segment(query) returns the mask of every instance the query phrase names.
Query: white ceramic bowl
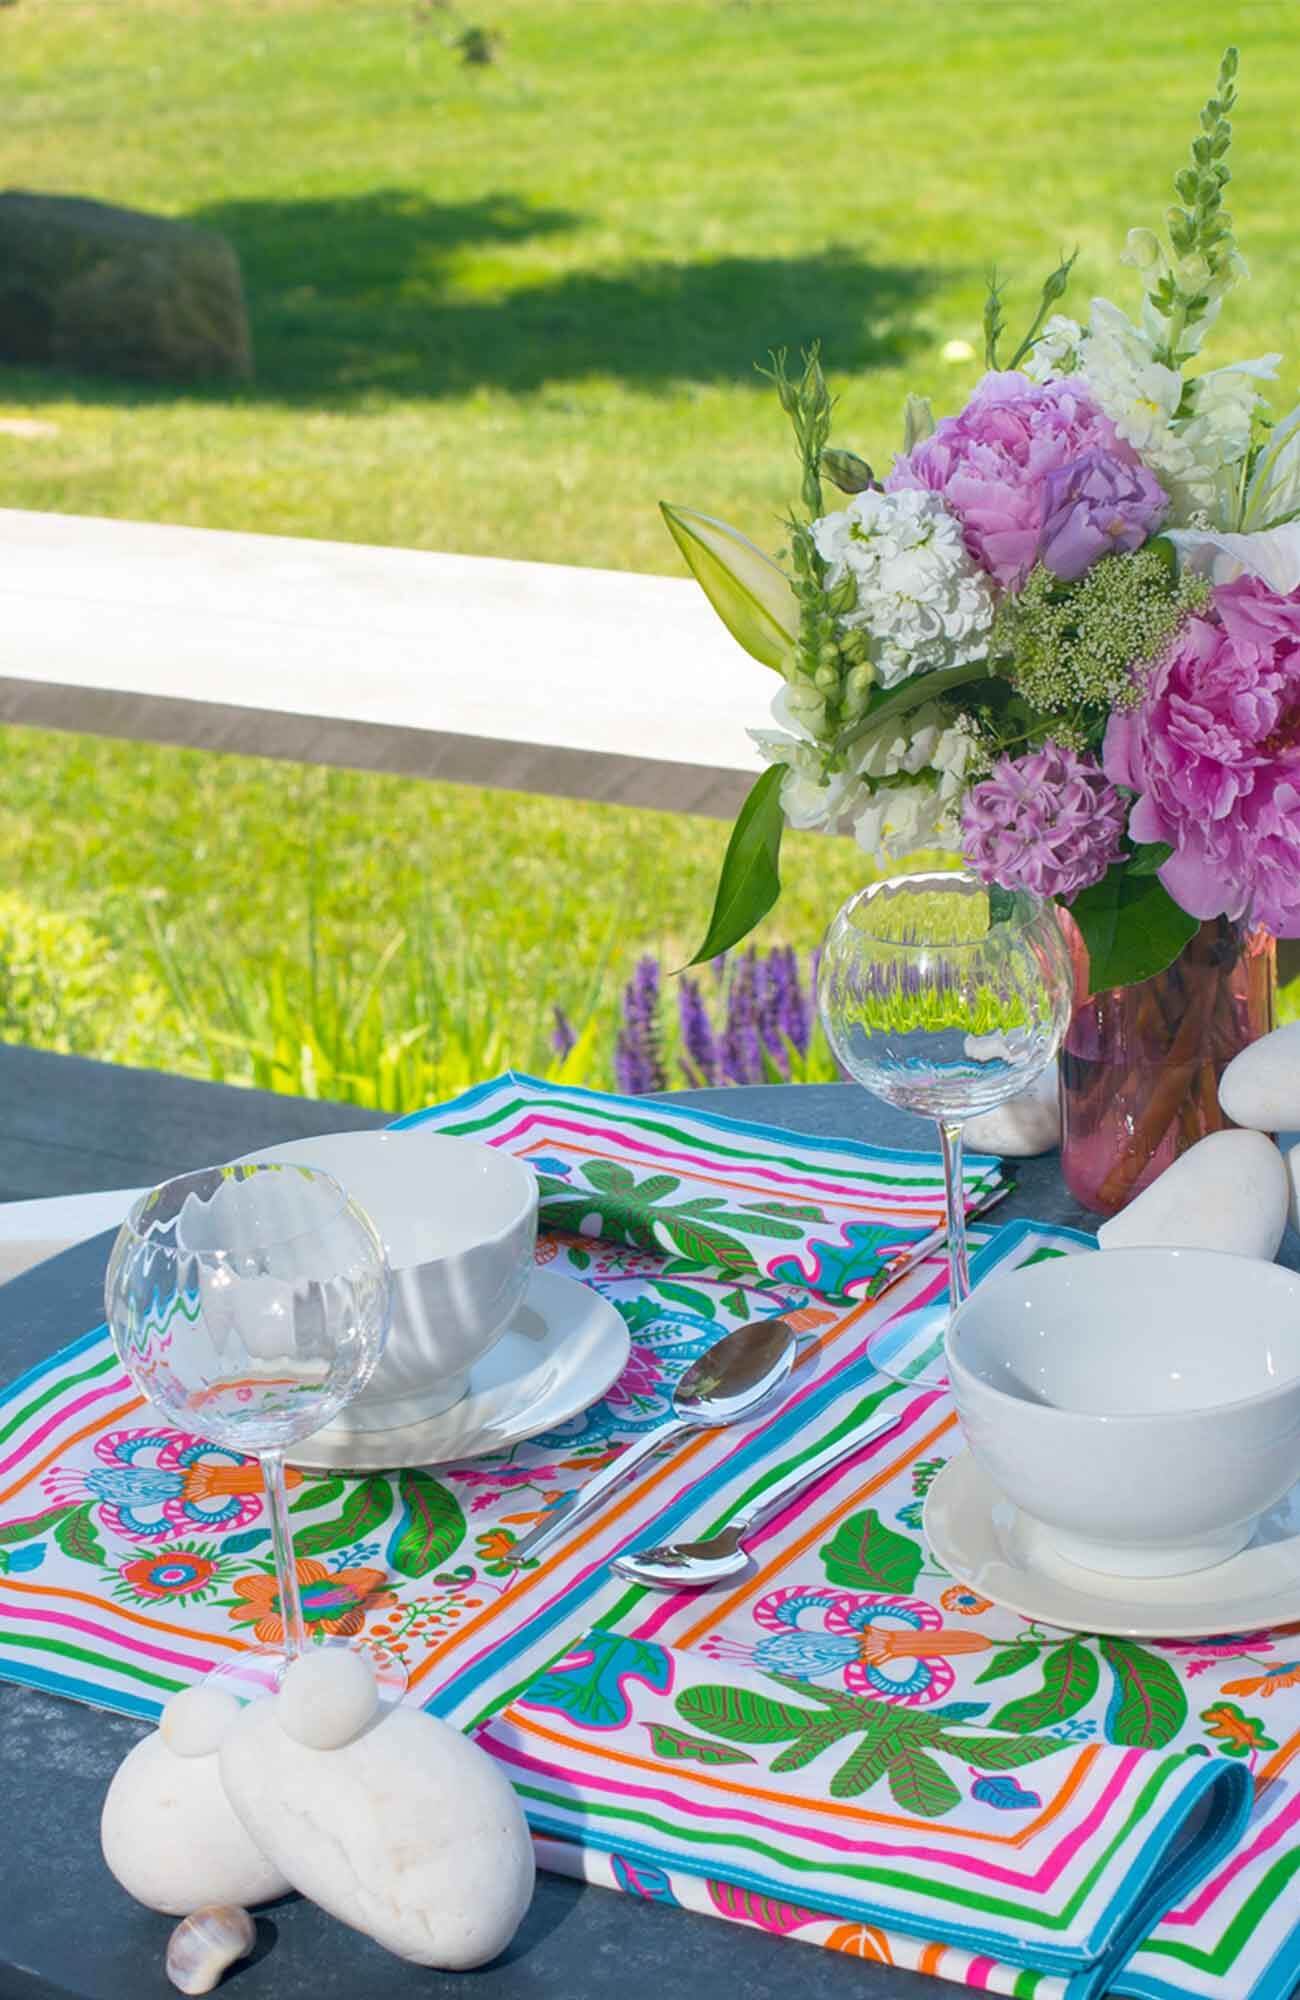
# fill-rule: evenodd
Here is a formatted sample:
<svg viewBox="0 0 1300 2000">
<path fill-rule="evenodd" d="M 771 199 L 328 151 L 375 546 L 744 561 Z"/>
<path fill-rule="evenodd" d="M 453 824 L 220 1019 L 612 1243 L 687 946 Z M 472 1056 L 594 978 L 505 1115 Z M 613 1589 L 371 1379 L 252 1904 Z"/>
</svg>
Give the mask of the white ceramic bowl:
<svg viewBox="0 0 1300 2000">
<path fill-rule="evenodd" d="M 1069 1256 L 991 1275 L 954 1314 L 946 1339 L 952 1390 L 969 1449 L 989 1477 L 1027 1515 L 1043 1525 L 1058 1553 L 1086 1569 L 1133 1577 L 1180 1574 L 1211 1566 L 1246 1547 L 1258 1518 L 1300 1481 L 1300 1274 L 1269 1263 L 1208 1250 L 1136 1248 Z"/>
<path fill-rule="evenodd" d="M 536 1176 L 525 1162 L 501 1150 L 466 1139 L 416 1128 L 406 1130 L 349 1132 L 290 1142 L 246 1156 L 253 1161 L 290 1161 L 320 1168 L 332 1175 L 370 1216 L 384 1242 L 394 1274 L 393 1322 L 384 1351 L 367 1388 L 335 1419 L 330 1429 L 369 1433 L 415 1422 L 450 1408 L 466 1391 L 469 1368 L 500 1336 L 521 1303 L 534 1265 L 538 1202 Z"/>
</svg>

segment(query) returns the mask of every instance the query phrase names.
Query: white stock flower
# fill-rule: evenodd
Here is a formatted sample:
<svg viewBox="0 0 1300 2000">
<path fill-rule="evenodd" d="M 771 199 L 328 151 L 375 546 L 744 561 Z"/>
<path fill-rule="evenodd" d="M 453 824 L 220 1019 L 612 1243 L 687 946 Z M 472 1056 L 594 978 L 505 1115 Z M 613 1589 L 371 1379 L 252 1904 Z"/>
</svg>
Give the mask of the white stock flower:
<svg viewBox="0 0 1300 2000">
<path fill-rule="evenodd" d="M 804 726 L 797 700 L 799 689 L 782 686 L 772 701 L 771 710 L 777 729 L 751 729 L 747 732 L 767 763 L 787 766 L 781 789 L 781 807 L 790 826 L 802 830 L 837 830 L 841 822 L 860 805 L 863 788 L 855 772 L 824 774 L 822 754 Z"/>
<path fill-rule="evenodd" d="M 923 848 L 954 846 L 959 835 L 956 819 L 938 787 L 922 783 L 887 784 L 872 794 L 854 819 L 853 832 L 857 845 L 870 855 L 896 859 Z"/>
<path fill-rule="evenodd" d="M 828 565 L 827 587 L 831 589 L 851 575 L 857 590 L 857 606 L 843 616 L 843 625 L 864 631 L 880 685 L 888 688 L 915 674 L 965 663 L 983 655 L 995 608 L 991 581 L 966 552 L 959 523 L 937 495 L 924 491 L 881 492 L 871 488 L 854 496 L 844 510 L 826 516 L 812 524 L 816 547 Z"/>
<path fill-rule="evenodd" d="M 1099 297 L 1092 302 L 1090 325 L 1080 354 L 1080 370 L 1097 405 L 1110 418 L 1120 436 L 1132 445 L 1154 471 L 1159 469 L 1158 455 L 1169 439 L 1172 420 L 1182 398 L 1182 375 L 1155 361 L 1152 341 L 1110 302 Z"/>
<path fill-rule="evenodd" d="M 1051 379 L 1075 372 L 1079 364 L 1080 349 L 1085 336 L 1083 327 L 1071 317 L 1057 314 L 1048 319 L 1023 365 L 1023 372 L 1036 382 L 1044 383 Z"/>
</svg>

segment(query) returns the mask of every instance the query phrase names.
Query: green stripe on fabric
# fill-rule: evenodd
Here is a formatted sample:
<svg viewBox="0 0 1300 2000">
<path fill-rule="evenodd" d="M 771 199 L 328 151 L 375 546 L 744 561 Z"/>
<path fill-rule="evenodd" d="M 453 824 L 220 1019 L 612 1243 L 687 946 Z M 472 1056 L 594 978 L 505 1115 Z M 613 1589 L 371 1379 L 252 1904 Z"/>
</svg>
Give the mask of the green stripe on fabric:
<svg viewBox="0 0 1300 2000">
<path fill-rule="evenodd" d="M 4 1443 L 30 1418 L 39 1412 L 52 1401 L 84 1383 L 110 1371 L 115 1364 L 116 1358 L 111 1349 L 106 1356 L 91 1367 L 77 1374 L 60 1378 L 38 1396 L 15 1413 L 0 1429 L 0 1444 Z"/>
<path fill-rule="evenodd" d="M 1174 1959 L 1217 1975 L 1224 1974 L 1259 1923 L 1260 1917 L 1269 1911 L 1300 1868 L 1300 1848 L 1295 1848 L 1282 1856 L 1249 1896 L 1212 1949 L 1203 1949 L 1155 1936 L 1141 1947 L 1142 1954 L 1150 1953 Z"/>
<path fill-rule="evenodd" d="M 101 1674 L 108 1670 L 172 1693 L 187 1683 L 160 1675 L 122 1660 L 108 1660 L 103 1655 L 63 1641 L 0 1630 L 0 1644 L 28 1651 L 45 1652 L 80 1661 L 99 1670 Z"/>
<path fill-rule="evenodd" d="M 1012 2000 L 1031 2000 L 1039 1985 L 1042 1975 L 1026 1967 L 1018 1973 L 1012 1991 Z"/>
</svg>

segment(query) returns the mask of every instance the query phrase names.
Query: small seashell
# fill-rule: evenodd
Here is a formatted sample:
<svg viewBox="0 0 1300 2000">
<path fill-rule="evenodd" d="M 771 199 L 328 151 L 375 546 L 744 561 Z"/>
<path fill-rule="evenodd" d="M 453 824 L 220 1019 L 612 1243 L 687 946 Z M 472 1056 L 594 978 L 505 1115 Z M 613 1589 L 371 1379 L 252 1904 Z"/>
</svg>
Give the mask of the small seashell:
<svg viewBox="0 0 1300 2000">
<path fill-rule="evenodd" d="M 246 1909 L 231 1905 L 215 1905 L 202 1908 L 183 1919 L 172 1932 L 166 1952 L 166 1970 L 169 1981 L 185 1995 L 202 1995 L 215 1989 L 227 1969 L 253 1950 L 256 1935 L 254 1922 Z"/>
</svg>

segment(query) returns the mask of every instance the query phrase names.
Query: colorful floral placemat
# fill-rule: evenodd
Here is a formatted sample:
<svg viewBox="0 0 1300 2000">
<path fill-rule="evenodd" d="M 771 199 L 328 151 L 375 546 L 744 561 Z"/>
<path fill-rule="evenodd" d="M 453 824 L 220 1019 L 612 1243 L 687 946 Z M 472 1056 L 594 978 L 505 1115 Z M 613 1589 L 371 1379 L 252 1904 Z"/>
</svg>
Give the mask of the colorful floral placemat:
<svg viewBox="0 0 1300 2000">
<path fill-rule="evenodd" d="M 1256 1780 L 1254 1820 L 1240 1849 L 1159 1928 L 1122 1976 L 1125 1993 L 1281 1998 L 1300 1975 L 1300 1944 L 1286 1889 L 1300 1864 L 1300 1641 L 1290 1632 L 1244 1634 L 1198 1647 L 1073 1638 L 995 1610 L 935 1569 L 919 1533 L 922 1495 L 960 1440 L 943 1393 L 887 1382 L 870 1366 L 870 1338 L 898 1310 L 943 1293 L 942 1264 L 932 1260 L 901 1280 L 881 1305 L 866 1297 L 884 1262 L 932 1228 L 941 1207 L 937 1163 L 507 1077 L 429 1115 L 431 1122 L 523 1153 L 544 1177 L 545 1201 L 571 1204 L 538 1247 L 542 1260 L 605 1293 L 626 1319 L 634 1342 L 628 1369 L 606 1400 L 549 1435 L 459 1469 L 346 1479 L 294 1475 L 296 1550 L 310 1625 L 382 1642 L 405 1658 L 415 1698 L 468 1728 L 502 1708 L 593 1626 L 673 1647 L 728 1670 L 770 1672 L 922 1714 L 958 1702 L 973 1725 L 1075 1743 L 1228 1755 Z M 234 1649 L 280 1632 L 258 1468 L 158 1424 L 132 1391 L 100 1329 L 28 1375 L 0 1400 L 0 1675 L 143 1716 Z M 670 1450 L 539 1566 L 514 1573 L 502 1557 L 554 1497 L 581 1483 L 631 1436 L 663 1421 L 676 1375 L 720 1333 L 753 1315 L 781 1311 L 806 1335 L 787 1402 L 750 1430 L 692 1435 Z M 658 1598 L 610 1578 L 613 1553 L 686 1528 L 706 1533 L 824 1441 L 887 1401 L 901 1409 L 901 1428 L 867 1447 L 756 1536 L 757 1573 L 740 1588 L 704 1598 Z M 872 1956 L 811 1911 L 686 1875 L 662 1881 L 605 1853 L 550 1840 L 547 1859 L 598 1880 Z M 953 1946 L 887 1937 L 892 1960 L 1003 1991 L 1001 1964 Z M 1017 1223 L 999 1231 L 977 1267 L 1085 1250 L 1088 1239 Z M 707 1224 L 711 1241 L 686 1247 L 666 1209 Z M 1021 1970 L 1013 1990 L 1035 1992 L 1037 1975 Z"/>
</svg>

